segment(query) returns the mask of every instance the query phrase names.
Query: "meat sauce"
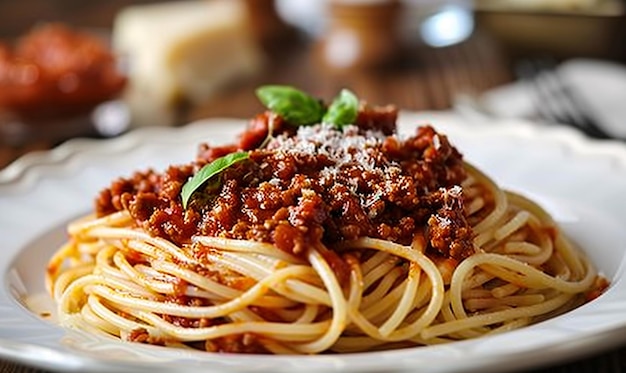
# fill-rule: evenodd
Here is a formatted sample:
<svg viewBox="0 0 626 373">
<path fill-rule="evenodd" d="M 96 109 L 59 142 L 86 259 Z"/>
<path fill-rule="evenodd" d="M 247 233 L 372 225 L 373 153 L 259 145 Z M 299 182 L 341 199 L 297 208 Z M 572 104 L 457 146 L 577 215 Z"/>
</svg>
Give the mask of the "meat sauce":
<svg viewBox="0 0 626 373">
<path fill-rule="evenodd" d="M 351 256 L 342 256 L 333 250 L 343 241 L 369 236 L 409 245 L 417 235 L 427 244 L 427 251 L 437 262 L 456 263 L 473 252 L 473 234 L 465 215 L 460 184 L 466 177 L 461 154 L 440 134 L 430 127 L 420 127 L 413 136 L 402 138 L 394 134 L 397 111 L 391 107 L 377 108 L 362 106 L 354 125 L 339 129 L 324 125 L 295 128 L 268 111 L 253 118 L 236 143 L 217 147 L 202 143 L 195 162 L 170 167 L 160 174 L 152 170 L 137 172 L 130 177 L 117 179 L 96 198 L 96 211 L 99 217 L 125 208 L 138 225 L 152 234 L 182 245 L 190 244 L 194 235 L 207 235 L 274 243 L 279 249 L 304 257 L 308 248 L 315 245 L 343 285 L 349 281 Z M 180 193 L 185 182 L 203 166 L 224 155 L 240 150 L 249 151 L 249 159 L 236 163 L 208 182 L 193 195 L 186 209 L 182 205 Z M 197 348 L 218 352 L 266 352 L 256 335 L 244 334 L 208 341 Z M 192 319 L 162 315 L 171 324 L 192 328 L 222 324 L 224 320 Z M 184 296 L 184 284 L 180 284 L 181 293 L 168 296 L 166 301 L 183 305 L 204 305 L 206 300 Z M 127 338 L 132 341 L 154 343 L 145 330 L 136 330 Z M 226 280 L 204 268 L 189 268 L 221 282 Z M 278 318 L 268 309 L 256 307 L 255 312 L 259 312 L 271 319 Z M 192 252 L 200 261 L 205 256 L 202 247 L 194 246 Z M 261 149 L 268 135 L 271 120 L 274 138 Z M 242 289 L 252 285 L 241 284 Z"/>
<path fill-rule="evenodd" d="M 430 254 L 446 258 L 462 259 L 473 252 L 472 231 L 464 214 L 460 184 L 466 177 L 461 155 L 448 141 L 446 137 L 428 126 L 420 127 L 414 135 L 404 139 L 392 134 L 395 128 L 396 112 L 393 108 L 362 107 L 354 125 L 339 129 L 324 125 L 294 128 L 268 112 L 257 116 L 235 144 L 218 147 L 202 144 L 196 161 L 186 165 L 172 166 L 162 173 L 151 171 L 135 173 L 132 177 L 119 179 L 100 193 L 96 201 L 96 213 L 101 216 L 122 209 L 128 210 L 137 223 L 153 235 L 165 238 L 181 245 L 189 244 L 193 235 L 208 235 L 273 243 L 282 250 L 297 255 L 305 255 L 307 247 L 324 246 L 323 253 L 343 279 L 347 279 L 347 266 L 332 249 L 337 243 L 366 236 L 384 239 L 403 244 L 410 244 L 416 234 L 425 236 Z M 183 183 L 204 165 L 221 156 L 237 150 L 249 150 L 249 159 L 231 166 L 195 193 L 185 210 L 179 196 Z M 274 120 L 274 139 L 263 148 L 257 148 L 268 135 L 268 120 Z"/>
</svg>

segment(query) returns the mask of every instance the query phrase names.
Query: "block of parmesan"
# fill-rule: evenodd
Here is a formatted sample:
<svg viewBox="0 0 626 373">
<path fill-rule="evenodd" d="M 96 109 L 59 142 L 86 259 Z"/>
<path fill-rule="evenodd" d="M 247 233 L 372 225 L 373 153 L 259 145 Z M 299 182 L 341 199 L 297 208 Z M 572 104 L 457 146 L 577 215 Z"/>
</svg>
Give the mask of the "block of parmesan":
<svg viewBox="0 0 626 373">
<path fill-rule="evenodd" d="M 251 75 L 260 69 L 262 58 L 260 48 L 256 45 L 248 25 L 248 13 L 245 4 L 238 0 L 185 0 L 162 3 L 130 6 L 122 10 L 116 17 L 113 30 L 113 47 L 127 64 L 129 83 L 127 95 L 134 123 L 159 125 L 168 124 L 173 120 L 174 108 L 181 101 L 196 103 L 204 102 L 217 90 L 234 80 Z"/>
</svg>

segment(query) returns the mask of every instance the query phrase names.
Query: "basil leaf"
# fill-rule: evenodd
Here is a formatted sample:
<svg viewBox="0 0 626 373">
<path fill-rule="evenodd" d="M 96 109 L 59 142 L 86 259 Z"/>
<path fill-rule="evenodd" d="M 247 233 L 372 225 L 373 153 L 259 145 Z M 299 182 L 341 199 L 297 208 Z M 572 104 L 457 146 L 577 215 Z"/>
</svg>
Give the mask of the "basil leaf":
<svg viewBox="0 0 626 373">
<path fill-rule="evenodd" d="M 220 173 L 234 164 L 241 161 L 249 158 L 249 152 L 235 152 L 219 158 L 206 165 L 184 184 L 181 191 L 181 196 L 183 208 L 186 208 L 191 196 L 206 182 L 212 177 Z"/>
<path fill-rule="evenodd" d="M 340 128 L 346 125 L 354 123 L 357 117 L 359 105 L 359 101 L 354 93 L 347 89 L 342 89 L 337 97 L 332 102 L 322 120 L 322 122 L 335 125 L 336 127 Z"/>
<path fill-rule="evenodd" d="M 260 101 L 269 109 L 282 117 L 291 124 L 296 126 L 305 125 L 303 126 L 319 123 L 324 113 L 324 107 L 320 102 L 306 93 L 290 86 L 273 85 L 261 86 L 256 90 L 256 94 Z"/>
</svg>

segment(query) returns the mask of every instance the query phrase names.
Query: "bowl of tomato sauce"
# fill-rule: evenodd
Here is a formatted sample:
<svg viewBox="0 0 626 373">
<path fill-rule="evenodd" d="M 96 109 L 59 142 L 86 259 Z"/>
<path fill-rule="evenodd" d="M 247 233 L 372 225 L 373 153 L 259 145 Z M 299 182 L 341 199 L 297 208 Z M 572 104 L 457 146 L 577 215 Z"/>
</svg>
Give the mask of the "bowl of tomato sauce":
<svg viewBox="0 0 626 373">
<path fill-rule="evenodd" d="M 59 23 L 49 23 L 35 26 L 30 31 L 11 42 L 0 42 L 0 131 L 5 141 L 27 141 L 37 137 L 45 136 L 59 139 L 98 132 L 94 125 L 94 112 L 104 104 L 109 104 L 118 98 L 126 85 L 126 78 L 120 68 L 120 62 L 110 48 L 106 38 L 93 32 L 75 28 Z"/>
</svg>

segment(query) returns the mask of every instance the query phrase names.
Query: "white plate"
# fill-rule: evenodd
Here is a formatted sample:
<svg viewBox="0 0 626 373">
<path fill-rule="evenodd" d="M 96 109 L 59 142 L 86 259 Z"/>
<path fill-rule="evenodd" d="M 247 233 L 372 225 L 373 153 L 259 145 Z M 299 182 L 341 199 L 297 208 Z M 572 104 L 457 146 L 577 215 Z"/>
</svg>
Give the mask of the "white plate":
<svg viewBox="0 0 626 373">
<path fill-rule="evenodd" d="M 41 318 L 37 312 L 48 306 L 43 288 L 43 276 L 47 259 L 63 241 L 66 222 L 90 210 L 93 197 L 115 177 L 150 167 L 161 170 L 168 164 L 184 163 L 194 158 L 198 142 L 209 140 L 213 143 L 231 142 L 245 122 L 233 120 L 211 120 L 180 128 L 150 128 L 108 141 L 72 141 L 52 151 L 23 158 L 0 174 L 0 343 L 0 356 L 43 368 L 66 371 L 225 372 L 345 372 L 349 371 L 392 372 L 434 372 L 501 371 L 526 368 L 582 356 L 626 341 L 626 279 L 624 275 L 626 232 L 622 227 L 626 220 L 626 148 L 616 143 L 591 142 L 566 129 L 542 128 L 520 122 L 508 122 L 485 126 L 467 126 L 455 116 L 439 113 L 403 114 L 400 127 L 405 132 L 428 121 L 447 134 L 470 161 L 484 170 L 504 186 L 527 194 L 544 205 L 578 244 L 585 249 L 600 269 L 611 280 L 611 287 L 600 298 L 564 315 L 526 328 L 496 336 L 438 346 L 355 354 L 293 357 L 214 354 L 127 343 L 63 329 Z"/>
</svg>

